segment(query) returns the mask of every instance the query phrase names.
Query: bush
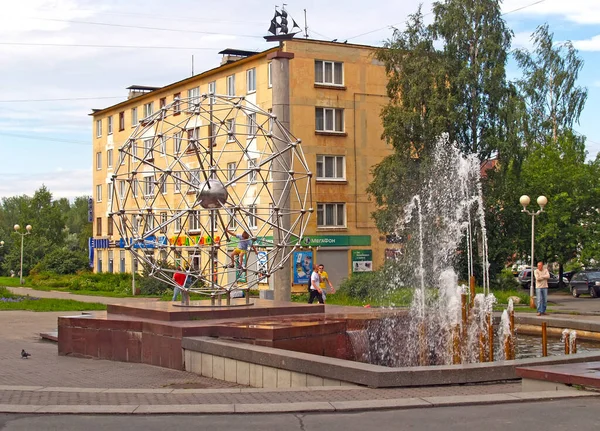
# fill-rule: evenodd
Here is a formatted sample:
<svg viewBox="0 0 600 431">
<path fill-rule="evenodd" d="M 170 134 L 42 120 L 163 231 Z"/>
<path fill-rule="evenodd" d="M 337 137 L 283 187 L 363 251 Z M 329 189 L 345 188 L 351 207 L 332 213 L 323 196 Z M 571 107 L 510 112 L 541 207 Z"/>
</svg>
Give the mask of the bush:
<svg viewBox="0 0 600 431">
<path fill-rule="evenodd" d="M 491 287 L 496 290 L 502 290 L 502 291 L 519 289 L 520 285 L 518 281 L 512 272 L 511 268 L 504 268 L 497 276 L 493 283 Z"/>
<path fill-rule="evenodd" d="M 61 275 L 50 272 L 43 272 L 32 274 L 29 279 L 34 287 L 63 288 L 76 291 L 93 291 L 112 292 L 122 294 L 131 292 L 131 274 L 113 273 L 93 273 L 89 271 L 80 271 L 76 274 Z"/>
<path fill-rule="evenodd" d="M 344 279 L 341 283 L 338 291 L 341 296 L 345 295 L 349 297 L 361 300 L 365 300 L 381 290 L 381 279 L 379 270 L 373 272 L 357 273 L 348 278 Z"/>
<path fill-rule="evenodd" d="M 43 257 L 43 259 L 31 270 L 30 274 L 34 274 L 40 272 L 50 272 L 61 275 L 62 274 L 74 274 L 78 271 L 88 268 L 89 264 L 87 255 L 83 252 L 60 248 L 52 251 Z"/>
</svg>

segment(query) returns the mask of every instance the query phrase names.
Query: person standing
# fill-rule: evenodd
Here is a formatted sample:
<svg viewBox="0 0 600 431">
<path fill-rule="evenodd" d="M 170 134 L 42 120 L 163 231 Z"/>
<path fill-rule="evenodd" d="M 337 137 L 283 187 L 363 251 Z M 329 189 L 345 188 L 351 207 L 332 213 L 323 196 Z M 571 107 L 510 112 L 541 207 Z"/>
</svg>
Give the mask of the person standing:
<svg viewBox="0 0 600 431">
<path fill-rule="evenodd" d="M 335 294 L 335 289 L 330 280 L 328 274 L 324 269 L 324 265 L 319 263 L 318 267 L 320 278 L 320 287 L 322 291 L 322 296 L 325 301 L 326 296 L 325 292 L 328 284 L 330 289 L 329 293 L 333 294 L 334 292 Z"/>
<path fill-rule="evenodd" d="M 324 302 L 322 295 L 322 291 L 320 286 L 321 280 L 317 265 L 315 264 L 312 271 L 310 279 L 311 279 L 310 294 L 308 304 L 312 304 L 315 298 L 318 299 L 319 304 L 323 304 Z"/>
<path fill-rule="evenodd" d="M 173 280 L 175 281 L 176 285 L 174 288 L 174 291 L 172 301 L 177 301 L 177 297 L 180 292 L 182 293 L 182 301 L 183 299 L 183 292 L 181 288 L 179 286 L 183 287 L 186 283 L 187 279 L 187 275 L 186 274 L 180 266 L 179 265 L 176 271 L 173 276 Z"/>
<path fill-rule="evenodd" d="M 548 280 L 550 277 L 548 269 L 544 265 L 542 261 L 537 263 L 537 268 L 534 272 L 535 279 L 536 285 L 537 307 L 537 316 L 546 315 L 547 300 L 548 290 Z"/>
</svg>

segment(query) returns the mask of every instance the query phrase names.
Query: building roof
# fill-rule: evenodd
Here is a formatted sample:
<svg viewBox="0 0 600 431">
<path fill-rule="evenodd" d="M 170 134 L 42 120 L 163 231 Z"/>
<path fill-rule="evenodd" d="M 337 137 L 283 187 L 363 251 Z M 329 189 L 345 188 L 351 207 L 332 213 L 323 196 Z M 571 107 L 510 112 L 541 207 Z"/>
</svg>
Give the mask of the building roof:
<svg viewBox="0 0 600 431">
<path fill-rule="evenodd" d="M 257 56 L 266 55 L 271 52 L 281 49 L 279 45 L 260 52 L 228 48 L 219 52 L 219 54 L 246 57 L 234 62 L 229 62 L 176 82 L 160 87 L 133 85 L 126 89 L 136 91 L 142 91 L 147 92 L 143 96 L 155 91 L 159 91 L 168 90 L 169 88 L 178 86 L 186 82 L 189 82 L 215 73 L 220 70 L 225 70 L 247 61 L 252 57 Z M 347 47 L 354 47 L 376 49 L 375 46 L 346 43 L 347 41 L 342 42 L 300 38 L 290 39 L 289 42 L 312 43 L 342 46 Z M 102 114 L 107 110 L 116 108 L 127 105 L 134 99 L 127 99 L 116 104 L 100 109 L 96 109 L 89 115 L 93 116 Z"/>
</svg>

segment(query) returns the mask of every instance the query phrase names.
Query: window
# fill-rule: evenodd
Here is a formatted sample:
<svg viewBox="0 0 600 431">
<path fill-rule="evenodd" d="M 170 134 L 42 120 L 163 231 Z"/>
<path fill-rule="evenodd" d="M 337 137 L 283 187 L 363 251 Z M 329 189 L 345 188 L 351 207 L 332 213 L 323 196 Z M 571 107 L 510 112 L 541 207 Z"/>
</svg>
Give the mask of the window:
<svg viewBox="0 0 600 431">
<path fill-rule="evenodd" d="M 229 217 L 228 229 L 230 229 L 232 230 L 237 228 L 237 223 L 233 214 L 232 213 Z"/>
<path fill-rule="evenodd" d="M 252 93 L 256 91 L 256 70 L 255 68 L 251 68 L 246 71 L 247 89 L 247 93 Z"/>
<path fill-rule="evenodd" d="M 177 172 L 175 172 L 171 175 L 173 175 L 174 185 L 174 191 L 176 192 L 180 192 L 181 190 L 181 173 Z"/>
<path fill-rule="evenodd" d="M 190 89 L 187 91 L 188 103 L 188 107 L 189 111 L 194 109 L 194 105 L 199 103 L 199 96 L 200 94 L 199 87 L 195 87 L 195 88 Z"/>
<path fill-rule="evenodd" d="M 154 193 L 155 177 L 152 175 L 144 178 L 144 196 L 149 197 L 149 196 L 153 196 Z"/>
<path fill-rule="evenodd" d="M 97 272 L 100 273 L 103 271 L 103 256 L 102 258 L 103 252 L 100 250 L 96 250 L 97 256 Z"/>
<path fill-rule="evenodd" d="M 216 94 L 216 81 L 213 81 L 208 83 L 208 94 L 212 95 Z M 215 103 L 215 98 L 213 97 L 210 98 L 210 103 L 213 104 Z"/>
<path fill-rule="evenodd" d="M 248 160 L 249 180 L 250 184 L 256 183 L 257 170 L 253 169 L 257 167 L 257 159 L 253 158 Z"/>
<path fill-rule="evenodd" d="M 102 120 L 96 120 L 96 137 L 98 138 L 102 136 Z"/>
<path fill-rule="evenodd" d="M 234 142 L 235 140 L 235 119 L 231 118 L 226 120 L 227 130 L 228 135 L 227 140 L 227 142 Z"/>
<path fill-rule="evenodd" d="M 153 144 L 153 140 L 151 139 L 146 139 L 143 141 L 144 145 L 144 160 L 153 160 L 153 148 L 152 150 Z"/>
<path fill-rule="evenodd" d="M 191 211 L 189 217 L 189 229 L 192 230 L 199 230 L 200 228 L 200 215 L 198 211 Z"/>
<path fill-rule="evenodd" d="M 248 134 L 247 139 L 251 139 L 255 138 L 257 130 L 256 115 L 256 113 L 249 113 L 247 117 L 248 125 L 247 123 Z"/>
<path fill-rule="evenodd" d="M 320 84 L 328 85 L 332 85 L 343 86 L 343 63 L 338 62 L 315 60 L 315 83 Z"/>
<path fill-rule="evenodd" d="M 317 155 L 317 179 L 345 179 L 345 156 L 333 156 Z"/>
<path fill-rule="evenodd" d="M 108 183 L 110 184 L 107 184 L 107 198 L 108 202 L 111 202 L 113 197 L 113 190 L 112 183 Z"/>
<path fill-rule="evenodd" d="M 114 252 L 111 250 L 109 250 L 108 253 L 108 271 L 109 273 L 113 273 L 114 265 Z"/>
<path fill-rule="evenodd" d="M 268 88 L 272 88 L 272 63 L 270 62 L 269 61 L 267 69 L 268 75 Z"/>
<path fill-rule="evenodd" d="M 198 142 L 197 141 L 199 137 L 200 133 L 200 129 L 199 127 L 191 129 L 187 129 L 187 133 L 188 145 L 186 151 L 193 152 L 194 152 Z"/>
<path fill-rule="evenodd" d="M 107 220 L 107 235 L 112 237 L 114 229 L 114 224 L 113 219 L 110 215 Z"/>
<path fill-rule="evenodd" d="M 201 169 L 195 169 L 190 172 L 190 177 L 189 179 L 190 187 L 189 191 L 192 192 L 199 189 L 201 184 L 201 176 L 202 172 Z"/>
<path fill-rule="evenodd" d="M 344 132 L 344 110 L 335 108 L 316 108 L 316 131 L 329 132 Z"/>
<path fill-rule="evenodd" d="M 166 106 L 166 97 L 164 97 L 159 99 L 159 105 L 160 109 L 165 108 Z"/>
<path fill-rule="evenodd" d="M 131 183 L 132 194 L 135 198 L 136 197 L 138 196 L 139 182 L 137 179 L 133 179 Z"/>
<path fill-rule="evenodd" d="M 96 201 L 98 202 L 102 202 L 102 185 L 100 184 L 98 185 L 96 185 Z"/>
<path fill-rule="evenodd" d="M 175 133 L 173 137 L 173 149 L 175 154 L 180 154 L 181 152 L 182 135 L 181 132 L 177 132 L 179 133 Z"/>
<path fill-rule="evenodd" d="M 258 228 L 257 227 L 257 209 L 256 205 L 250 205 L 248 208 L 248 224 L 249 228 L 254 229 Z"/>
<path fill-rule="evenodd" d="M 160 187 L 160 191 L 162 194 L 166 194 L 167 192 L 167 185 L 166 176 L 164 173 L 160 178 L 160 184 L 159 182 Z"/>
<path fill-rule="evenodd" d="M 323 203 L 321 204 L 317 204 L 317 227 L 345 227 L 345 204 L 341 203 Z"/>
<path fill-rule="evenodd" d="M 112 168 L 113 164 L 113 151 L 114 150 L 111 149 L 107 150 L 107 166 L 108 168 Z"/>
<path fill-rule="evenodd" d="M 149 102 L 149 103 L 144 104 L 144 118 L 151 116 L 154 113 L 153 102 Z"/>
<path fill-rule="evenodd" d="M 229 75 L 231 76 L 227 76 L 226 80 L 227 84 L 227 95 L 230 96 L 235 96 L 235 75 Z"/>
<path fill-rule="evenodd" d="M 102 154 L 101 152 L 97 152 L 96 155 L 96 168 L 97 170 L 101 170 L 102 168 Z"/>
<path fill-rule="evenodd" d="M 154 228 L 154 218 L 152 214 L 149 214 L 145 216 L 145 231 L 148 232 L 153 230 Z"/>
<path fill-rule="evenodd" d="M 214 147 L 217 145 L 216 142 L 216 136 L 214 133 L 215 128 L 216 130 L 214 123 L 209 123 L 207 126 L 207 135 L 209 139 L 211 145 Z"/>
<path fill-rule="evenodd" d="M 181 93 L 175 93 L 173 97 L 173 102 L 174 100 L 173 107 L 173 115 L 178 115 L 181 111 L 181 100 L 180 102 L 181 97 Z"/>
<path fill-rule="evenodd" d="M 113 118 L 114 117 L 110 116 L 108 117 L 107 118 L 107 133 L 108 135 L 113 134 Z"/>
<path fill-rule="evenodd" d="M 120 267 L 120 271 L 121 273 L 125 273 L 125 252 L 124 250 L 120 250 L 119 254 L 119 258 L 120 262 L 119 263 Z"/>
<path fill-rule="evenodd" d="M 119 131 L 123 131 L 125 128 L 125 122 L 124 111 L 120 111 L 118 115 L 119 115 Z"/>
<path fill-rule="evenodd" d="M 126 181 L 124 180 L 119 180 L 119 196 L 121 199 L 125 197 L 126 189 Z"/>
<path fill-rule="evenodd" d="M 138 147 L 137 140 L 131 140 L 131 151 L 133 159 L 138 157 Z"/>
<path fill-rule="evenodd" d="M 174 230 L 177 232 L 181 231 L 182 227 L 182 222 L 180 217 L 177 217 L 175 220 L 174 226 Z"/>
<path fill-rule="evenodd" d="M 96 234 L 97 236 L 101 236 L 102 234 L 102 219 L 101 217 L 97 217 L 96 220 Z"/>
<path fill-rule="evenodd" d="M 166 212 L 161 212 L 160 215 L 160 232 L 162 233 L 166 233 L 167 228 L 167 224 L 168 216 Z M 166 257 L 165 259 L 162 260 L 166 260 Z"/>
<path fill-rule="evenodd" d="M 166 156 L 166 146 L 167 136 L 165 135 L 161 135 L 159 139 L 160 139 L 160 151 L 162 157 Z"/>
<path fill-rule="evenodd" d="M 136 127 L 138 123 L 138 114 L 137 107 L 135 107 L 131 109 L 131 125 L 132 127 Z"/>
<path fill-rule="evenodd" d="M 235 177 L 236 173 L 236 169 L 237 167 L 236 162 L 231 162 L 227 164 L 227 177 L 229 182 L 233 181 Z"/>
</svg>

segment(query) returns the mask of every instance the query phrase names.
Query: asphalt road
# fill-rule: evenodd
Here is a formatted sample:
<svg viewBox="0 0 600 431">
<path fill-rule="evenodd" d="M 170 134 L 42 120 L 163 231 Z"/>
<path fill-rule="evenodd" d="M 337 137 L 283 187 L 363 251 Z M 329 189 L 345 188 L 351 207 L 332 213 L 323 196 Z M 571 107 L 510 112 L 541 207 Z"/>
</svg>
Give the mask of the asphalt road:
<svg viewBox="0 0 600 431">
<path fill-rule="evenodd" d="M 234 430 L 259 431 L 274 430 L 333 431 L 370 430 L 384 431 L 413 430 L 418 431 L 433 430 L 456 431 L 476 430 L 495 431 L 544 431 L 567 430 L 588 431 L 600 429 L 600 399 L 593 398 L 545 402 L 455 407 L 368 412 L 325 414 L 185 415 L 126 416 L 122 415 L 98 416 L 40 415 L 0 415 L 0 431 L 58 430 L 63 431 L 84 430 L 88 431 L 101 430 L 155 431 L 174 430 L 180 431 L 193 430 Z"/>
</svg>

